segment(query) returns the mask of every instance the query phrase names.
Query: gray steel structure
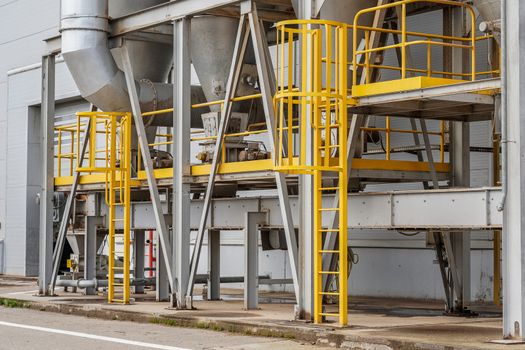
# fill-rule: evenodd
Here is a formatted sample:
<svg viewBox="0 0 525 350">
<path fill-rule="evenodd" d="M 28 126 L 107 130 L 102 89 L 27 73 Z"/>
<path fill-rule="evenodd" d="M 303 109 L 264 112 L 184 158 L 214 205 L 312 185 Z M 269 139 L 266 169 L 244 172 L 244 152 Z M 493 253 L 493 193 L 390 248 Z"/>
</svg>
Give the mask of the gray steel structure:
<svg viewBox="0 0 525 350">
<path fill-rule="evenodd" d="M 522 255 L 523 243 L 523 230 L 521 223 L 523 192 L 520 172 L 523 149 L 520 141 L 522 125 L 520 98 L 522 94 L 520 79 L 515 79 L 515 72 L 521 72 L 521 57 L 523 50 L 522 31 L 506 28 L 520 28 L 525 21 L 523 6 L 518 0 L 507 0 L 508 23 L 502 25 L 509 42 L 518 43 L 509 47 L 505 52 L 508 65 L 508 85 L 501 86 L 508 95 L 503 103 L 509 110 L 508 126 L 509 136 L 502 141 L 508 146 L 508 184 L 509 190 L 502 219 L 495 206 L 502 199 L 499 189 L 475 190 L 443 190 L 417 193 L 411 192 L 402 193 L 362 194 L 354 205 L 363 205 L 361 213 L 377 212 L 376 221 L 371 220 L 370 216 L 354 214 L 349 218 L 358 220 L 354 227 L 383 228 L 429 228 L 458 230 L 480 228 L 487 229 L 504 227 L 504 336 L 523 340 L 523 324 L 525 320 Z M 174 52 L 175 66 L 173 102 L 177 107 L 173 117 L 173 124 L 176 130 L 188 130 L 191 112 L 188 94 L 190 61 L 187 49 L 183 43 L 188 42 L 191 16 L 204 12 L 213 13 L 226 6 L 237 4 L 241 1 L 200 1 L 181 0 L 164 4 L 113 20 L 107 30 L 112 38 L 116 38 L 135 31 L 174 21 Z M 182 141 L 174 145 L 174 181 L 173 185 L 175 233 L 172 238 L 177 245 L 173 252 L 163 251 L 168 267 L 167 275 L 176 276 L 177 286 L 172 288 L 176 293 L 178 307 L 185 307 L 187 294 L 182 293 L 188 285 L 189 273 L 189 236 L 181 234 L 194 227 L 180 208 L 190 208 L 189 186 L 182 181 L 187 170 L 189 148 L 183 138 L 174 138 Z M 40 228 L 40 292 L 45 293 L 49 278 L 51 257 L 50 208 L 49 194 L 53 175 L 46 164 L 53 164 L 52 152 L 47 151 L 42 157 L 41 169 L 45 169 L 41 180 L 40 209 L 42 214 Z M 40 110 L 42 117 L 42 134 L 44 142 L 50 148 L 50 120 L 54 119 L 55 100 L 63 99 L 66 94 L 54 98 L 54 57 L 56 51 L 44 57 L 42 68 L 43 91 Z M 309 9 L 321 9 L 320 2 L 304 0 L 292 3 L 304 18 L 317 16 Z M 413 92 L 414 100 L 427 97 L 439 90 L 439 97 L 457 94 L 462 87 L 448 87 L 425 91 Z M 370 108 L 367 113 L 372 113 L 377 103 L 393 104 L 396 95 L 368 98 L 368 107 L 361 105 L 355 108 Z M 454 151 L 462 158 L 466 155 L 464 125 L 458 125 L 460 132 L 454 132 L 455 143 L 462 146 Z M 429 207 L 417 207 L 423 211 L 416 219 L 410 216 L 403 217 L 420 200 L 428 201 Z M 156 199 L 156 223 L 143 228 L 162 227 L 163 215 L 160 200 Z M 127 61 L 127 89 L 134 94 L 131 66 Z M 309 284 L 304 279 L 308 261 L 303 261 L 298 272 L 303 278 L 299 285 L 303 288 Z M 455 158 L 455 173 L 464 173 L 465 160 Z M 5 226 L 1 221 L 5 208 L 5 199 L 0 199 L 0 230 Z M 456 186 L 468 186 L 464 175 L 457 175 Z M 443 203 L 453 200 L 466 204 L 443 208 Z M 302 308 L 308 310 L 308 294 L 302 294 Z M 129 103 L 135 107 L 134 113 L 139 115 L 138 96 Z M 156 182 L 150 177 L 148 183 L 153 194 Z M 477 105 L 491 105 L 493 101 L 476 101 Z M 478 82 L 497 87 L 498 81 Z M 6 163 L 0 151 L 0 169 Z M 465 94 L 456 98 L 471 99 L 473 95 Z M 164 236 L 163 247 L 168 247 L 168 237 Z M 306 247 L 300 250 L 303 255 L 309 251 Z M 396 196 L 401 198 L 401 203 L 392 199 Z M 488 108 L 479 113 L 491 113 Z M 466 92 L 478 89 L 471 86 Z M 441 217 L 433 217 L 437 211 Z M 246 227 L 241 223 L 236 228 Z M 447 216 L 444 209 L 451 211 Z M 355 113 L 365 113 L 363 109 Z M 203 230 L 202 222 L 198 230 Z M 146 153 L 144 159 L 150 159 Z"/>
</svg>

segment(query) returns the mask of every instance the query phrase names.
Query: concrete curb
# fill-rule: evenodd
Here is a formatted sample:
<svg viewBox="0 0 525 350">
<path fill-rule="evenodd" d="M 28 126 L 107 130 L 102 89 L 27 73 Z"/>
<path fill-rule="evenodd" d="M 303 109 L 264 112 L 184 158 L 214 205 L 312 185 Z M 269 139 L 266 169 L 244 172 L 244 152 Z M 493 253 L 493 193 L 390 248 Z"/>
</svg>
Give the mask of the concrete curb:
<svg viewBox="0 0 525 350">
<path fill-rule="evenodd" d="M 155 324 L 173 327 L 194 328 L 233 333 L 252 336 L 280 338 L 346 350 L 478 350 L 478 348 L 459 346 L 452 346 L 396 340 L 378 337 L 364 337 L 339 333 L 337 329 L 321 327 L 307 324 L 287 323 L 280 323 L 269 321 L 259 322 L 220 320 L 190 316 L 177 315 L 169 316 L 130 311 L 111 310 L 89 305 L 72 305 L 44 303 L 13 298 L 0 297 L 0 306 L 16 308 L 24 308 L 46 312 L 58 313 L 107 320 L 115 320 Z"/>
</svg>

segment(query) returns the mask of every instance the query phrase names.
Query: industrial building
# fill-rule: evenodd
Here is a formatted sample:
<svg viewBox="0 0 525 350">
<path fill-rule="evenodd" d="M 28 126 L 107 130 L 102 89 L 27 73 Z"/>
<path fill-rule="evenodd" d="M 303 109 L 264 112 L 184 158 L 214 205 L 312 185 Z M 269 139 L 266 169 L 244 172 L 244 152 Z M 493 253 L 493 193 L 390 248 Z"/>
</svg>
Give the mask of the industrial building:
<svg viewBox="0 0 525 350">
<path fill-rule="evenodd" d="M 525 92 L 523 88 L 525 3 L 516 0 L 31 0 L 0 1 L 0 276 L 37 277 L 40 296 L 97 297 L 101 303 L 135 305 L 149 299 L 177 310 L 200 309 L 195 300 L 219 301 L 229 289 L 242 290 L 243 310 L 261 309 L 273 293 L 284 294 L 293 306 L 288 318 L 321 326 L 352 326 L 351 299 L 363 298 L 440 301 L 444 314 L 471 318 L 490 310 L 503 318 L 500 340 L 519 342 L 524 340 L 525 315 L 524 232 L 522 217 L 525 194 L 523 168 L 525 151 L 521 145 Z"/>
</svg>

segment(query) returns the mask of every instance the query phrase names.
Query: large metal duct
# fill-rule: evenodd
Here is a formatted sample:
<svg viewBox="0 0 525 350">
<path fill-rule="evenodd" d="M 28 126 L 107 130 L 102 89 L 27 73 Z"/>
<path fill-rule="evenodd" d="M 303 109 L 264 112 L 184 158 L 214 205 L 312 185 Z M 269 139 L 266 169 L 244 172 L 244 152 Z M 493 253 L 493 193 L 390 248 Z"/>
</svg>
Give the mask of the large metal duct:
<svg viewBox="0 0 525 350">
<path fill-rule="evenodd" d="M 61 5 L 61 11 L 62 53 L 65 61 L 83 97 L 102 110 L 111 111 L 127 111 L 131 110 L 124 74 L 118 67 L 108 47 L 108 0 L 87 1 L 83 0 L 62 0 Z M 172 90 L 170 86 L 163 84 L 152 84 L 145 82 L 137 83 L 141 104 L 144 110 L 151 110 L 156 103 L 159 108 L 171 106 L 172 102 Z M 157 95 L 157 102 L 153 97 Z"/>
<path fill-rule="evenodd" d="M 119 68 L 115 60 L 118 56 L 118 49 L 113 57 L 108 45 L 109 19 L 108 15 L 109 7 L 108 0 L 62 0 L 61 8 L 62 55 L 82 96 L 101 110 L 110 111 L 130 111 L 131 107 L 124 74 Z M 165 83 L 166 77 L 171 65 L 171 49 L 164 44 L 132 40 L 128 43 L 136 78 L 141 80 L 136 82 L 141 107 L 144 112 L 172 107 L 173 92 L 172 85 Z M 111 7 L 116 16 L 142 9 L 163 2 L 159 0 L 111 0 Z M 168 115 L 156 117 L 153 125 L 170 125 L 172 118 Z M 203 102 L 204 97 L 199 88 L 193 88 L 192 93 L 193 102 Z M 192 114 L 192 125 L 197 126 L 201 125 L 200 114 L 206 111 L 200 110 Z M 150 81 L 159 79 L 161 83 Z"/>
<path fill-rule="evenodd" d="M 480 23 L 480 29 L 485 32 L 485 31 L 489 31 L 493 33 L 495 38 L 499 44 L 501 36 L 501 0 L 474 0 L 474 4 L 481 16 L 484 22 Z"/>
</svg>

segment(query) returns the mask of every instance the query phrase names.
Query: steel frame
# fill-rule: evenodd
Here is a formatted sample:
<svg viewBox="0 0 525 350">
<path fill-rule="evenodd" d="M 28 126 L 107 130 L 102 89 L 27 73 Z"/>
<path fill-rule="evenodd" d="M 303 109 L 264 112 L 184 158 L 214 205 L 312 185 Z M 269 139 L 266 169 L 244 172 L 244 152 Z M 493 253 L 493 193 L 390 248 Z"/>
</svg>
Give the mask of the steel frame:
<svg viewBox="0 0 525 350">
<path fill-rule="evenodd" d="M 523 229 L 520 219 L 523 197 L 519 168 L 521 162 L 511 162 L 509 166 L 510 170 L 510 185 L 515 190 L 510 192 L 507 201 L 507 208 L 504 214 L 505 227 L 504 242 L 504 336 L 523 339 L 523 326 L 525 322 L 525 309 L 523 305 L 525 285 L 522 275 L 523 265 L 521 258 L 525 245 L 521 237 Z M 156 9 L 157 15 L 151 10 L 114 21 L 112 27 L 112 35 L 120 35 L 208 10 L 212 8 L 239 3 L 239 1 L 213 1 L 199 2 L 198 7 L 192 8 L 197 2 L 188 0 L 169 2 L 172 15 L 166 17 L 161 8 Z M 356 112 L 365 112 L 364 107 L 368 106 L 372 109 L 365 111 L 372 113 L 374 105 L 384 103 L 395 103 L 398 98 L 416 100 L 453 95 L 459 98 L 476 99 L 485 99 L 489 97 L 460 93 L 501 88 L 497 79 L 449 86 L 439 87 L 409 92 L 400 97 L 389 95 L 376 96 L 360 99 Z M 48 286 L 51 256 L 49 223 L 51 215 L 49 208 L 49 193 L 53 185 L 49 180 L 49 158 L 51 153 L 48 149 L 42 158 L 48 162 L 44 167 L 43 189 L 41 195 L 40 266 L 40 275 L 39 290 L 41 294 L 49 294 Z M 512 133 L 521 129 L 520 113 L 524 110 L 521 105 L 523 90 L 519 82 L 511 82 L 508 92 L 510 97 L 505 102 L 509 107 L 511 140 L 502 140 L 509 143 L 509 159 L 522 159 L 521 154 L 525 152 L 519 136 Z M 51 63 L 53 55 L 44 59 L 43 72 L 42 126 L 47 125 L 52 115 L 54 100 L 54 88 Z M 519 44 L 522 31 L 516 30 L 525 20 L 520 9 L 524 6 L 517 0 L 507 0 L 507 8 L 510 15 L 508 27 L 514 30 L 505 29 L 509 37 Z M 517 68 L 521 61 L 517 59 L 523 55 L 523 49 L 520 44 L 509 48 L 509 63 L 513 64 L 512 68 Z M 171 248 L 166 243 L 166 231 L 161 229 L 162 248 L 165 262 L 169 263 L 167 251 Z M 493 216 L 494 212 L 488 209 L 486 227 L 499 227 Z M 43 140 L 48 147 L 50 143 L 50 130 L 47 126 Z M 150 188 L 156 187 L 152 171 L 148 176 Z M 157 215 L 157 224 L 162 227 L 163 215 Z M 308 0 L 293 3 L 300 8 Z M 160 18 L 160 13 L 165 18 L 160 22 L 154 18 Z M 56 48 L 52 48 L 51 54 L 57 53 Z M 452 191 L 440 192 L 431 191 L 434 193 L 448 193 Z M 509 69 L 511 75 L 517 70 Z M 162 212 L 156 202 L 158 213 Z M 497 196 L 497 189 L 487 199 L 492 195 Z M 141 147 L 144 152 L 149 148 Z M 487 208 L 491 207 L 487 200 Z M 143 159 L 150 159 L 146 155 Z M 403 195 L 396 192 L 396 196 Z"/>
</svg>

